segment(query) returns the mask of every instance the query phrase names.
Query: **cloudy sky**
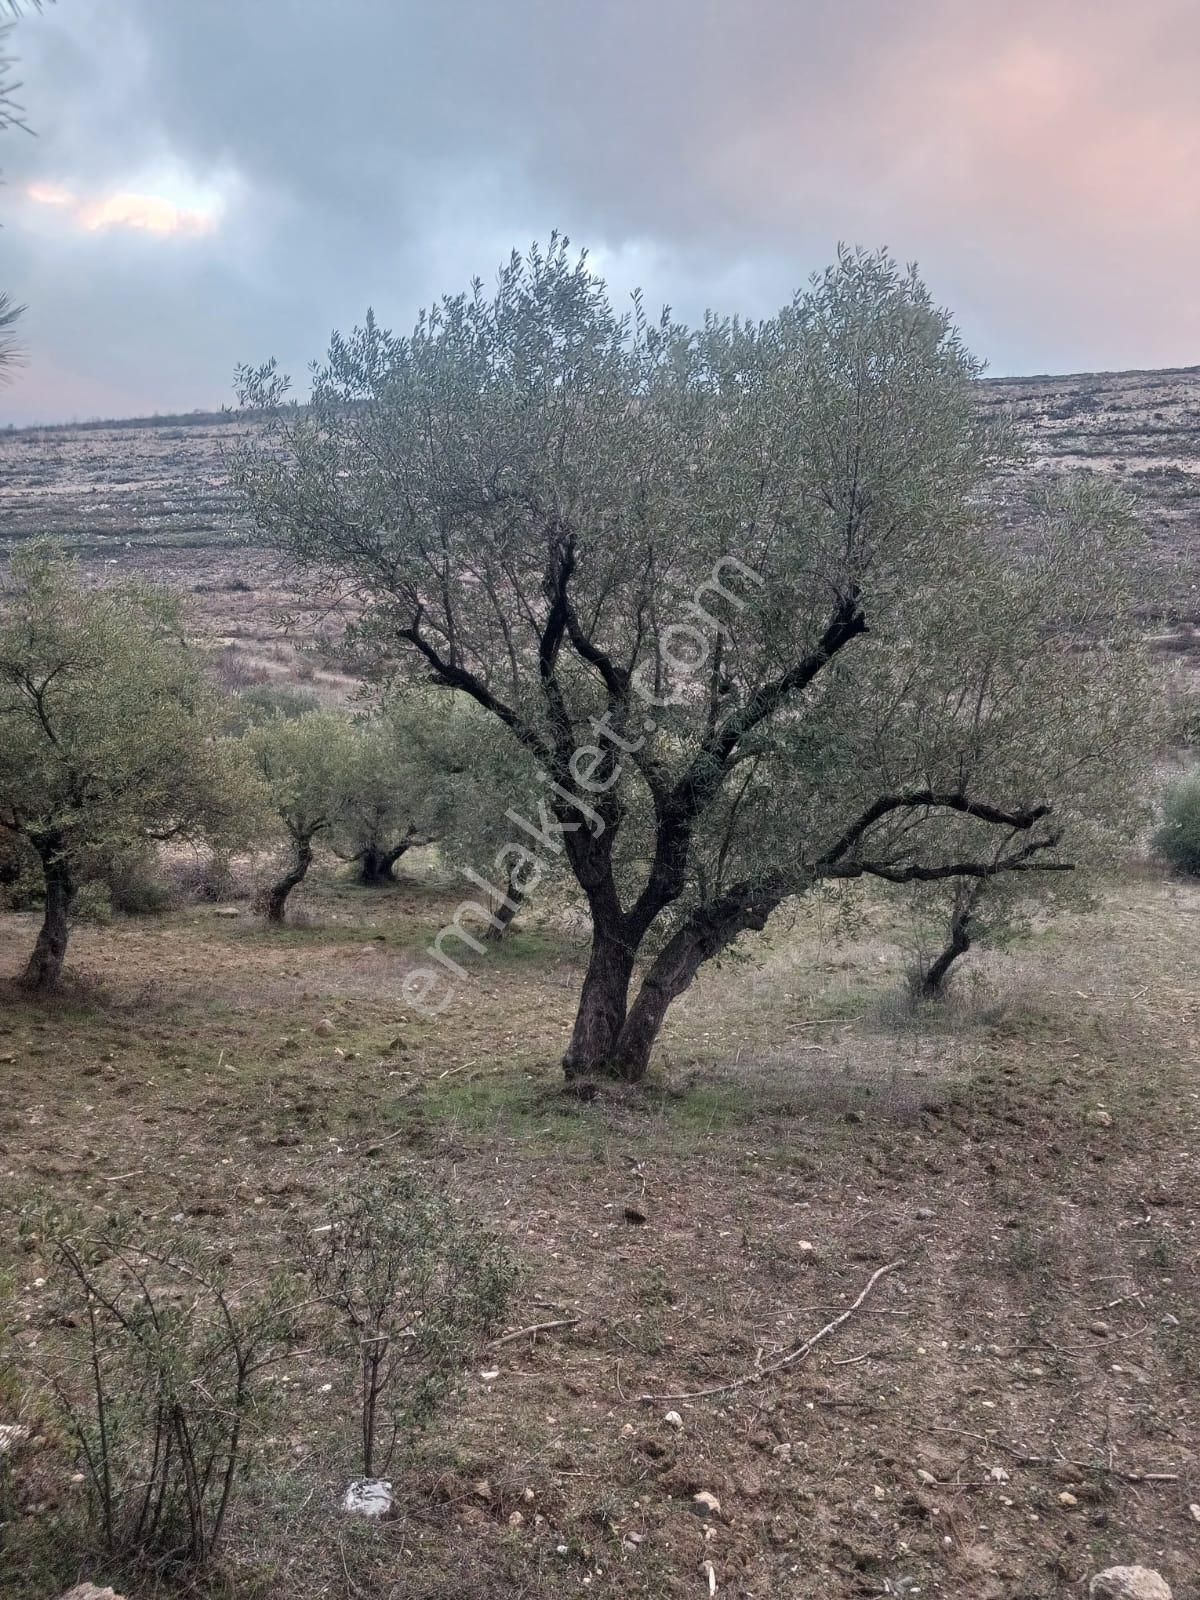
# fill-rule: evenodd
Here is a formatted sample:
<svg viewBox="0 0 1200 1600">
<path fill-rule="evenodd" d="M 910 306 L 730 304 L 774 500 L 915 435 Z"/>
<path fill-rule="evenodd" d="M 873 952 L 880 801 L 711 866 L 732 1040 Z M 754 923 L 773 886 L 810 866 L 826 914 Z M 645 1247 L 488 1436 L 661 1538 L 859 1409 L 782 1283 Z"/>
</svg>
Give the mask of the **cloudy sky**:
<svg viewBox="0 0 1200 1600">
<path fill-rule="evenodd" d="M 1061 371 L 1200 363 L 1200 4 L 1192 0 L 676 0 L 60 0 L 17 24 L 8 47 L 20 56 L 21 96 L 38 137 L 7 131 L 0 144 L 0 287 L 26 303 L 27 366 L 0 395 L 0 423 L 191 409 L 228 401 L 235 364 L 274 355 L 296 373 L 371 304 L 385 322 L 405 327 L 429 298 L 492 274 L 509 249 L 558 228 L 588 247 L 619 295 L 636 285 L 690 317 L 707 306 L 765 315 L 845 242 L 880 245 L 915 261 L 995 372 Z"/>
</svg>

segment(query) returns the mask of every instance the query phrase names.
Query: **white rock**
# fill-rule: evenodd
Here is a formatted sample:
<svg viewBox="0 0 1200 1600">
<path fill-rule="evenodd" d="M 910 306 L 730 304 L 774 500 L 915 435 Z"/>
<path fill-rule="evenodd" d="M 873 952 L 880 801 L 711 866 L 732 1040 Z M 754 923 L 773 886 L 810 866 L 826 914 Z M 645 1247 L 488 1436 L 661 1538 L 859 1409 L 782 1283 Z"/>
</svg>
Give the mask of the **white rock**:
<svg viewBox="0 0 1200 1600">
<path fill-rule="evenodd" d="M 326 1017 L 318 1021 L 312 1031 L 317 1037 L 325 1039 L 334 1037 L 337 1031 L 334 1023 L 330 1018 Z"/>
<path fill-rule="evenodd" d="M 704 1517 L 713 1516 L 720 1516 L 721 1510 L 720 1503 L 716 1496 L 706 1491 L 700 1491 L 693 1495 L 692 1501 L 693 1509 L 697 1514 Z"/>
<path fill-rule="evenodd" d="M 485 1382 L 492 1382 L 500 1376 L 500 1369 L 490 1369 L 481 1371 L 480 1376 L 481 1380 Z"/>
<path fill-rule="evenodd" d="M 1092 1578 L 1089 1588 L 1089 1600 L 1172 1600 L 1172 1591 L 1161 1575 L 1151 1569 L 1139 1566 L 1120 1566 L 1104 1570 Z"/>
<path fill-rule="evenodd" d="M 393 1487 L 390 1480 L 376 1479 L 353 1480 L 348 1486 L 342 1499 L 342 1509 L 350 1514 L 374 1518 L 383 1517 L 393 1508 Z"/>
<path fill-rule="evenodd" d="M 237 918 L 241 916 L 241 911 L 239 907 L 235 906 L 221 906 L 213 909 L 212 915 L 221 918 Z"/>
<path fill-rule="evenodd" d="M 665 1424 L 678 1430 L 682 1430 L 684 1426 L 684 1422 L 682 1417 L 677 1411 L 671 1410 L 665 1414 L 663 1420 Z"/>
<path fill-rule="evenodd" d="M 85 1583 L 75 1587 L 64 1595 L 60 1600 L 123 1600 L 123 1597 L 119 1595 L 110 1587 L 99 1588 L 89 1583 Z"/>
</svg>

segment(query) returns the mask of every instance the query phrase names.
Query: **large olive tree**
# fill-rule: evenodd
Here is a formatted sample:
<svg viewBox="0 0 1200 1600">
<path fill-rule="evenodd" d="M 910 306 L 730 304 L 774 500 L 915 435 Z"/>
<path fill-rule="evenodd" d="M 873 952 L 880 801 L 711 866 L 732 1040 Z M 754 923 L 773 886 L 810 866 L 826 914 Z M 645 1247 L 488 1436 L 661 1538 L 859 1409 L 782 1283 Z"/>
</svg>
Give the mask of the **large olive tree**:
<svg viewBox="0 0 1200 1600">
<path fill-rule="evenodd" d="M 917 277 L 884 255 L 850 252 L 767 322 L 707 318 L 700 328 L 613 311 L 603 282 L 560 241 L 504 267 L 497 288 L 444 300 L 404 338 L 367 325 L 333 344 L 306 406 L 289 406 L 273 364 L 243 376 L 246 403 L 275 410 L 275 429 L 244 458 L 239 474 L 260 527 L 310 580 L 346 593 L 359 642 L 402 678 L 431 679 L 475 700 L 539 764 L 543 797 L 531 812 L 509 807 L 510 837 L 494 864 L 566 870 L 586 900 L 594 931 L 565 1071 L 641 1077 L 667 1009 L 704 964 L 789 898 L 826 880 L 870 875 L 896 882 L 975 876 L 994 870 L 997 829 L 1026 857 L 1054 858 L 1060 836 L 1036 777 L 1013 762 L 1048 693 L 1081 704 L 1097 661 L 1061 650 L 1028 618 L 982 507 L 987 480 L 1010 446 L 981 420 L 972 391 L 979 368 Z M 439 1010 L 466 969 L 455 957 L 474 942 L 464 906 L 408 983 L 408 1000 Z M 1061 583 L 1079 583 L 1079 561 L 1063 564 Z"/>
<path fill-rule="evenodd" d="M 205 678 L 202 660 L 183 637 L 178 602 L 161 591 L 121 583 L 90 589 L 71 564 L 46 546 L 34 546 L 13 555 L 7 591 L 0 595 L 0 830 L 30 846 L 41 865 L 45 891 L 44 921 L 22 980 L 30 990 L 52 989 L 60 978 L 68 942 L 72 902 L 81 883 L 102 873 L 114 857 L 148 841 L 203 840 L 228 847 L 250 839 L 261 822 L 263 796 L 234 742 L 221 736 L 218 697 Z"/>
</svg>

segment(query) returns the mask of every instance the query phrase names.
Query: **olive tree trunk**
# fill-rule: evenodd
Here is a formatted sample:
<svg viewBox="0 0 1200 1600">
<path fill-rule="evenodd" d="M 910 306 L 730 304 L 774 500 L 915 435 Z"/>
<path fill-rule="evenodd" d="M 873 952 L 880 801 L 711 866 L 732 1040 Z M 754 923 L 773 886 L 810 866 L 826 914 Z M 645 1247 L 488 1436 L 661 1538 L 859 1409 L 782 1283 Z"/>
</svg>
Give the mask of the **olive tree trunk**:
<svg viewBox="0 0 1200 1600">
<path fill-rule="evenodd" d="M 268 888 L 263 898 L 263 910 L 268 924 L 279 926 L 284 923 L 286 902 L 291 893 L 305 878 L 313 859 L 312 835 L 301 835 L 293 839 L 292 858 L 287 872 L 276 882 Z"/>
<path fill-rule="evenodd" d="M 948 978 L 955 963 L 972 948 L 972 921 L 983 891 L 984 879 L 959 890 L 950 921 L 947 943 L 939 954 L 918 977 L 916 987 L 918 996 L 926 1001 L 944 998 Z"/>
<path fill-rule="evenodd" d="M 57 987 L 61 977 L 69 938 L 70 914 L 75 892 L 75 886 L 68 862 L 57 844 L 37 847 L 42 863 L 45 888 L 45 906 L 43 922 L 34 948 L 20 981 L 21 986 L 33 992 L 48 992 Z"/>
<path fill-rule="evenodd" d="M 515 873 L 510 871 L 507 879 L 505 893 L 491 908 L 492 917 L 483 936 L 487 942 L 498 942 L 504 939 L 525 900 L 525 896 Z"/>
</svg>

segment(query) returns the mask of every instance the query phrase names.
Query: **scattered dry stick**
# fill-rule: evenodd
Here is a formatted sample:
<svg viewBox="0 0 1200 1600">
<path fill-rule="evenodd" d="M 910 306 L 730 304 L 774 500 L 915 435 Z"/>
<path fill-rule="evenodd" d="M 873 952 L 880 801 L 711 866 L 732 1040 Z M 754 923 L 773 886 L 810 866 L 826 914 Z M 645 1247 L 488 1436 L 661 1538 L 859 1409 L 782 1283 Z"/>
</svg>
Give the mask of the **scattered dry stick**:
<svg viewBox="0 0 1200 1600">
<path fill-rule="evenodd" d="M 490 1341 L 491 1347 L 500 1346 L 517 1340 L 527 1335 L 534 1336 L 539 1333 L 574 1325 L 581 1320 L 578 1316 L 537 1323 L 509 1332 Z"/>
<path fill-rule="evenodd" d="M 782 1357 L 724 1384 L 693 1392 L 646 1394 L 639 1396 L 640 1403 L 691 1400 L 710 1397 L 735 1391 L 750 1384 L 755 1383 L 804 1358 L 823 1340 L 851 1317 L 863 1304 L 881 1278 L 905 1265 L 904 1260 L 895 1260 L 877 1269 L 849 1307 L 797 1347 Z"/>
</svg>

